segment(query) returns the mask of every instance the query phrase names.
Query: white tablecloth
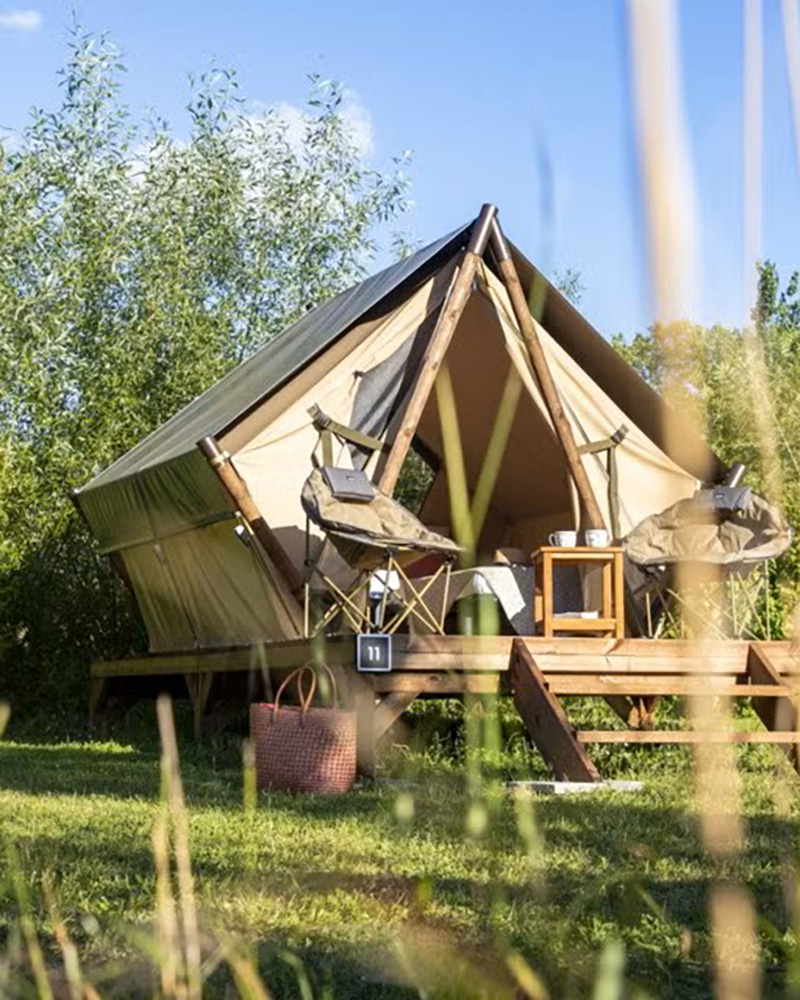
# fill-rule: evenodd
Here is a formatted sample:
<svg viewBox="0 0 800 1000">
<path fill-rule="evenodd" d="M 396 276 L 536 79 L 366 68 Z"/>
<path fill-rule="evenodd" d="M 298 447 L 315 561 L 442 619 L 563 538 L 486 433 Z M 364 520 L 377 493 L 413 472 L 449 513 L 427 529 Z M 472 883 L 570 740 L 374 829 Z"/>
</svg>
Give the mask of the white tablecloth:
<svg viewBox="0 0 800 1000">
<path fill-rule="evenodd" d="M 477 594 L 490 595 L 496 597 L 517 635 L 533 635 L 533 594 L 534 574 L 533 567 L 518 565 L 493 565 L 455 571 L 451 573 L 445 613 L 449 611 L 456 600 Z M 441 610 L 445 586 L 445 577 L 443 573 L 427 592 L 424 598 L 425 603 L 437 617 Z M 421 633 L 428 631 L 425 626 L 416 616 L 411 615 L 411 632 Z M 429 578 L 421 578 L 413 581 L 416 589 L 421 591 Z"/>
</svg>

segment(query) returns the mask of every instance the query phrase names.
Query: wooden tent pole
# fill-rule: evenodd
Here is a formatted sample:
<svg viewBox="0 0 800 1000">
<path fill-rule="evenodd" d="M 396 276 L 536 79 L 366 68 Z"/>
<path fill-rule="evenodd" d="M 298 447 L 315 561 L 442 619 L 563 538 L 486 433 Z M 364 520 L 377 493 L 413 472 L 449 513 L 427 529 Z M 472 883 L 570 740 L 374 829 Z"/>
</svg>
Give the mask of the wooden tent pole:
<svg viewBox="0 0 800 1000">
<path fill-rule="evenodd" d="M 408 451 L 439 371 L 443 359 L 470 295 L 477 266 L 487 246 L 492 222 L 496 214 L 496 207 L 490 204 L 484 204 L 473 226 L 469 243 L 427 348 L 410 400 L 382 471 L 379 488 L 388 495 L 392 494 Z"/>
<path fill-rule="evenodd" d="M 578 452 L 571 427 L 565 414 L 520 281 L 508 246 L 498 221 L 494 217 L 491 227 L 491 244 L 501 275 L 510 297 L 511 303 L 525 341 L 534 371 L 580 498 L 587 520 L 587 528 L 605 528 L 604 519 Z"/>
<path fill-rule="evenodd" d="M 216 439 L 210 435 L 198 442 L 198 447 L 207 460 L 237 508 L 279 573 L 283 576 L 293 594 L 297 595 L 303 592 L 303 582 L 297 570 L 255 504 L 244 481 L 237 472 L 230 459 L 230 455 L 221 449 Z"/>
</svg>

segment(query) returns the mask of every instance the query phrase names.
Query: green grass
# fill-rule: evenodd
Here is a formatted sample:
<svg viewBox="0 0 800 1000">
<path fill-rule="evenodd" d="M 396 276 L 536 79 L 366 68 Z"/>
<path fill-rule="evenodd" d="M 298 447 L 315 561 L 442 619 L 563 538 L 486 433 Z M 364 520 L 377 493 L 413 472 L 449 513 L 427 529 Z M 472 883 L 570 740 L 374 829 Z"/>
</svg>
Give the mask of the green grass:
<svg viewBox="0 0 800 1000">
<path fill-rule="evenodd" d="M 223 927 L 251 947 L 265 982 L 276 997 L 500 996 L 514 982 L 509 969 L 518 953 L 547 985 L 552 997 L 591 997 L 600 954 L 609 941 L 624 943 L 630 996 L 711 997 L 710 947 L 705 908 L 708 886 L 717 877 L 748 885 L 758 905 L 765 996 L 786 996 L 786 968 L 794 949 L 784 890 L 794 857 L 797 817 L 780 818 L 772 799 L 777 776 L 786 781 L 786 767 L 771 747 L 743 753 L 747 848 L 736 862 L 713 862 L 702 848 L 692 802 L 691 759 L 685 750 L 640 749 L 604 763 L 606 774 L 646 776 L 645 790 L 635 795 L 603 792 L 576 798 L 536 797 L 528 804 L 476 786 L 477 768 L 408 752 L 390 754 L 383 772 L 398 783 L 369 785 L 337 799 L 263 795 L 251 816 L 242 809 L 242 777 L 234 739 L 204 748 L 182 742 L 182 772 L 189 808 L 192 856 L 202 926 L 210 943 Z M 134 742 L 35 743 L 18 738 L 0 746 L 0 832 L 15 844 L 50 965 L 58 963 L 41 887 L 43 874 L 51 873 L 60 909 L 79 947 L 88 974 L 104 996 L 152 996 L 155 980 L 141 942 L 151 931 L 156 886 L 149 838 L 159 805 L 158 750 L 140 731 Z M 10 887 L 1 879 L 0 934 L 7 939 L 18 912 Z M 206 996 L 225 996 L 227 972 L 221 967 L 209 977 Z M 520 744 L 499 769 L 519 773 L 525 752 Z M 468 833 L 467 822 L 477 814 L 489 816 L 484 834 Z"/>
</svg>

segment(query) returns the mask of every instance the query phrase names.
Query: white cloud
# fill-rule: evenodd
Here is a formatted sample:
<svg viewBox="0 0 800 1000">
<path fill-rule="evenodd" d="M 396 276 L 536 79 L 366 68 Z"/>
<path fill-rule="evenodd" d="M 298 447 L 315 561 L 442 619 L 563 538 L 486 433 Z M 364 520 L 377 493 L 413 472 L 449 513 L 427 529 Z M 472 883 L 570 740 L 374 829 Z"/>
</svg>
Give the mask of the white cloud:
<svg viewBox="0 0 800 1000">
<path fill-rule="evenodd" d="M 289 147 L 295 154 L 302 153 L 306 132 L 305 118 L 302 110 L 289 102 L 281 101 L 274 106 L 274 114 L 284 128 L 284 136 Z"/>
<path fill-rule="evenodd" d="M 374 153 L 375 145 L 372 115 L 353 90 L 345 90 L 339 112 L 345 127 L 358 154 L 363 157 L 369 157 Z M 302 152 L 306 135 L 306 114 L 303 109 L 287 101 L 281 101 L 272 106 L 272 111 L 285 128 L 285 135 L 290 148 L 296 153 Z M 270 108 L 262 102 L 254 101 L 250 103 L 251 119 L 255 121 Z"/>
<path fill-rule="evenodd" d="M 38 30 L 42 23 L 43 19 L 40 11 L 33 9 L 22 9 L 0 12 L 0 30 L 31 32 Z"/>
<path fill-rule="evenodd" d="M 346 90 L 341 111 L 341 115 L 356 148 L 362 156 L 368 157 L 373 154 L 375 148 L 373 123 L 371 114 L 354 91 Z"/>
</svg>

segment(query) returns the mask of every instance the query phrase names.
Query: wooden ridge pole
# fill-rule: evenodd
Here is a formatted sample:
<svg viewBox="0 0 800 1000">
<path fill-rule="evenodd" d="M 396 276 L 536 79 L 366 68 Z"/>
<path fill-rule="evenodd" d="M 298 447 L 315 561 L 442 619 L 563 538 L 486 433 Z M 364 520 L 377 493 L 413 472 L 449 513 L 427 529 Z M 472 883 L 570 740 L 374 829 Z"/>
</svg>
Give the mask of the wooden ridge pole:
<svg viewBox="0 0 800 1000">
<path fill-rule="evenodd" d="M 525 341 L 533 368 L 578 493 L 587 521 L 587 528 L 605 528 L 604 520 L 576 446 L 571 427 L 565 414 L 543 349 L 541 345 L 522 285 L 519 278 L 509 249 L 497 219 L 493 218 L 491 225 L 491 245 L 504 283 L 507 289 L 516 318 Z"/>
<path fill-rule="evenodd" d="M 496 214 L 496 207 L 485 203 L 473 225 L 470 240 L 428 345 L 410 400 L 382 471 L 379 488 L 389 496 L 393 493 L 400 472 L 446 352 L 470 295 L 478 263 L 486 249 L 492 224 Z"/>
<path fill-rule="evenodd" d="M 221 449 L 216 439 L 212 436 L 207 436 L 198 442 L 198 447 L 207 460 L 243 518 L 249 525 L 254 535 L 295 596 L 303 592 L 303 582 L 297 570 L 255 504 L 244 481 L 239 475 L 232 463 L 229 454 Z"/>
</svg>

